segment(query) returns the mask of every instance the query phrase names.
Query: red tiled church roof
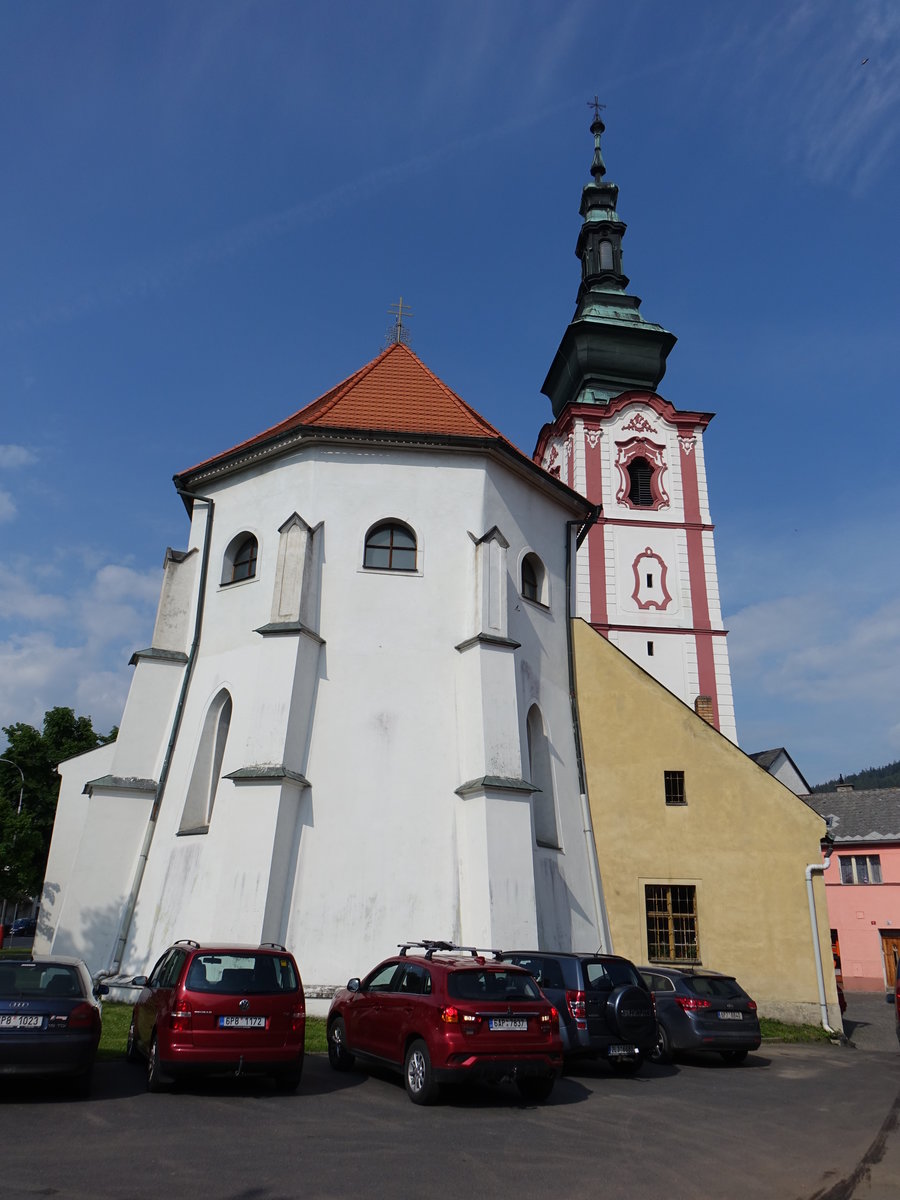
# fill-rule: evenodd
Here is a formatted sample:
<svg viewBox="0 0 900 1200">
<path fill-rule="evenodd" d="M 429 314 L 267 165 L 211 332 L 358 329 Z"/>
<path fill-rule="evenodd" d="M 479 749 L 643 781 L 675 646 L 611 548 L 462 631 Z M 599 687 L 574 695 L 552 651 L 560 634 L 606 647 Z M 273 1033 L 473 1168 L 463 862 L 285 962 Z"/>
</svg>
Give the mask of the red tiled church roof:
<svg viewBox="0 0 900 1200">
<path fill-rule="evenodd" d="M 432 373 L 411 349 L 397 341 L 347 379 L 282 422 L 183 473 L 187 475 L 295 430 L 303 428 L 318 428 L 485 439 L 497 439 L 520 454 L 498 431 Z"/>
</svg>

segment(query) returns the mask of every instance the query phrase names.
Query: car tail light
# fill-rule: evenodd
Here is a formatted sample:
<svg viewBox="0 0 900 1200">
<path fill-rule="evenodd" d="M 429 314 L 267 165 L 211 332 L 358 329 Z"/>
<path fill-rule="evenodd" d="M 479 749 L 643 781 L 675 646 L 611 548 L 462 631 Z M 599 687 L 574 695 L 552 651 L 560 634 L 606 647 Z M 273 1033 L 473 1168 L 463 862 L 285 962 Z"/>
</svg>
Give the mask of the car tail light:
<svg viewBox="0 0 900 1200">
<path fill-rule="evenodd" d="M 459 1013 L 458 1009 L 452 1006 L 446 1006 L 441 1009 L 441 1020 L 446 1023 L 451 1024 L 455 1024 L 459 1022 Z"/>
<path fill-rule="evenodd" d="M 587 1029 L 585 995 L 584 991 L 566 991 L 566 999 L 569 1010 L 576 1023 L 576 1027 L 581 1030 Z"/>
<path fill-rule="evenodd" d="M 82 1028 L 86 1029 L 98 1027 L 100 1023 L 100 1014 L 94 1006 L 88 1003 L 81 1003 L 70 1011 L 67 1023 L 64 1017 L 60 1019 L 60 1024 L 64 1024 L 73 1029 Z"/>
<path fill-rule="evenodd" d="M 305 1005 L 298 1005 L 291 1010 L 290 1023 L 291 1032 L 296 1033 L 300 1032 L 305 1026 Z"/>
<path fill-rule="evenodd" d="M 676 996 L 675 999 L 681 1009 L 686 1012 L 696 1011 L 709 1008 L 711 1004 L 709 1000 L 702 998 Z"/>
<path fill-rule="evenodd" d="M 747 1006 L 749 1010 L 753 1012 L 757 1012 L 757 1005 L 755 1001 L 749 998 Z"/>
<path fill-rule="evenodd" d="M 186 1032 L 191 1030 L 192 1024 L 192 1011 L 189 1005 L 184 1004 L 182 1008 L 172 1011 L 170 1019 L 170 1027 L 175 1032 Z"/>
<path fill-rule="evenodd" d="M 559 1032 L 559 1014 L 555 1006 L 551 1006 L 549 1010 L 540 1012 L 540 1024 L 542 1032 Z"/>
</svg>

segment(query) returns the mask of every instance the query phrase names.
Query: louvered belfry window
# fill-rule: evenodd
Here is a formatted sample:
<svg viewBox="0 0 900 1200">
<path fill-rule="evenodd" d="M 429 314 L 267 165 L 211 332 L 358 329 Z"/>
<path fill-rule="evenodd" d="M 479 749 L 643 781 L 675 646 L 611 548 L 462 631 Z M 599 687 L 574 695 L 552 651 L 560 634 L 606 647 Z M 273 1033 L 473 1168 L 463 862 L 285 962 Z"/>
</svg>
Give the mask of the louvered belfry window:
<svg viewBox="0 0 900 1200">
<path fill-rule="evenodd" d="M 635 507 L 652 507 L 654 500 L 652 486 L 653 469 L 646 459 L 640 456 L 633 459 L 627 468 L 630 481 L 628 496 L 629 502 Z"/>
</svg>

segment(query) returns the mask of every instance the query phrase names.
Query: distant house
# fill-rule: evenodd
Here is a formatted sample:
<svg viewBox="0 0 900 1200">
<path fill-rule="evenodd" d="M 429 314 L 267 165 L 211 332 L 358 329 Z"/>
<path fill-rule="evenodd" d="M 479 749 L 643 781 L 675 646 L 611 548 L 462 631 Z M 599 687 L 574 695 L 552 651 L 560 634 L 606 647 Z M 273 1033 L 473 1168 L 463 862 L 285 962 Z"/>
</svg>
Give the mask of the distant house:
<svg viewBox="0 0 900 1200">
<path fill-rule="evenodd" d="M 749 757 L 770 774 L 776 778 L 797 795 L 806 796 L 811 792 L 809 785 L 784 747 L 776 748 L 749 754 Z"/>
<path fill-rule="evenodd" d="M 824 878 L 835 962 L 847 991 L 877 991 L 894 988 L 900 956 L 900 788 L 857 790 L 845 784 L 836 791 L 806 796 L 807 803 L 825 819 L 835 848 Z"/>
</svg>

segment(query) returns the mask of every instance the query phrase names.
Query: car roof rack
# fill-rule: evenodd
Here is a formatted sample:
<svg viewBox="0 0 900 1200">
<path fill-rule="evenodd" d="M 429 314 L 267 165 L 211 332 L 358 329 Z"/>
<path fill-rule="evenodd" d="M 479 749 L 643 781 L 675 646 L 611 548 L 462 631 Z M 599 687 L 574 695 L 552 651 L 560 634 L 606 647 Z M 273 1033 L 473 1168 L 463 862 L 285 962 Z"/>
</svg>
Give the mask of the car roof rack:
<svg viewBox="0 0 900 1200">
<path fill-rule="evenodd" d="M 174 945 L 187 945 L 193 948 L 200 948 L 200 943 L 192 939 L 177 939 L 174 943 Z"/>
<path fill-rule="evenodd" d="M 260 948 L 271 948 L 286 953 L 286 947 L 278 943 L 272 942 L 260 942 Z"/>
<path fill-rule="evenodd" d="M 469 954 L 474 958 L 490 955 L 496 960 L 500 959 L 502 951 L 494 949 L 480 949 L 475 947 L 457 945 L 448 941 L 427 940 L 411 941 L 398 945 L 400 952 L 400 957 L 406 957 L 408 951 L 412 948 L 421 948 L 425 950 L 425 958 L 430 960 L 436 952 Z"/>
</svg>

